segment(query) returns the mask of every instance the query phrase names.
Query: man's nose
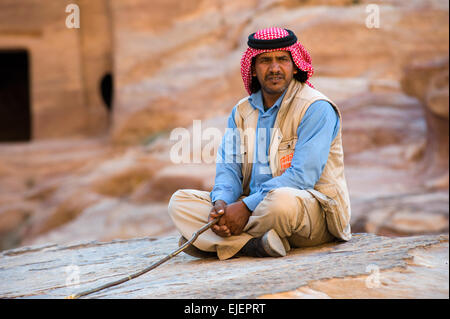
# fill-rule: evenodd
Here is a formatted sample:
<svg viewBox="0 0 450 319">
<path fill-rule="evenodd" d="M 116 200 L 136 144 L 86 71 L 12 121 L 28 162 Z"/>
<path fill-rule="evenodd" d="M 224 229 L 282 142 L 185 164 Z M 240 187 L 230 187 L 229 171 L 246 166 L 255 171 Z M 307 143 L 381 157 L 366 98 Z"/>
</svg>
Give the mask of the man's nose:
<svg viewBox="0 0 450 319">
<path fill-rule="evenodd" d="M 280 66 L 278 62 L 277 61 L 273 61 L 270 65 L 269 67 L 269 71 L 273 72 L 277 72 L 280 71 Z"/>
</svg>

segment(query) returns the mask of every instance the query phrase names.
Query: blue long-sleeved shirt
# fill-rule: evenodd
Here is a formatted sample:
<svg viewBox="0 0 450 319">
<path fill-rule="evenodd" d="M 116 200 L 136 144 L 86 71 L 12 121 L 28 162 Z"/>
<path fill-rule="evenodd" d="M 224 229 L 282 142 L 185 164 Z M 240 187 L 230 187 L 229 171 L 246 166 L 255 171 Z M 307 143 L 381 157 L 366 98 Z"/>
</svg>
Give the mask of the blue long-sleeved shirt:
<svg viewBox="0 0 450 319">
<path fill-rule="evenodd" d="M 313 188 L 320 176 L 327 161 L 331 143 L 338 133 L 339 125 L 339 118 L 334 109 L 329 102 L 322 100 L 314 102 L 307 110 L 297 130 L 298 137 L 291 165 L 281 176 L 272 177 L 268 159 L 271 132 L 284 95 L 280 96 L 273 106 L 266 111 L 264 110 L 262 94 L 259 90 L 249 97 L 250 105 L 259 110 L 255 142 L 255 159 L 253 163 L 250 181 L 250 195 L 242 200 L 252 212 L 271 189 L 283 187 L 291 187 L 301 189 Z M 229 116 L 227 129 L 217 153 L 215 186 L 211 192 L 211 201 L 223 200 L 228 204 L 236 202 L 242 193 L 242 175 L 240 159 L 240 149 L 239 134 L 234 120 L 236 109 L 236 105 Z"/>
</svg>

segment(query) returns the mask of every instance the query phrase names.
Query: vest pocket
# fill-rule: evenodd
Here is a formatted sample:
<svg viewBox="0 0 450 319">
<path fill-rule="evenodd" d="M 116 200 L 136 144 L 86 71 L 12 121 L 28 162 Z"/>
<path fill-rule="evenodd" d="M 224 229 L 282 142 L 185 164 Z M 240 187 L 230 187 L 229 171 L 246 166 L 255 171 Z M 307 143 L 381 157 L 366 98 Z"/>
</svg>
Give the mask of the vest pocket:
<svg viewBox="0 0 450 319">
<path fill-rule="evenodd" d="M 346 220 L 345 215 L 347 215 L 347 206 L 341 192 L 337 189 L 335 185 L 329 184 L 323 184 L 319 185 L 316 185 L 316 189 L 307 189 L 320 203 L 325 213 L 328 229 L 331 234 L 336 237 L 343 240 L 349 240 L 351 237 L 349 220 Z"/>
<path fill-rule="evenodd" d="M 295 150 L 295 146 L 298 139 L 298 137 L 294 137 L 288 140 L 281 141 L 279 145 L 278 149 L 280 152 L 288 150 Z"/>
<path fill-rule="evenodd" d="M 280 172 L 280 175 L 288 168 L 290 167 L 292 162 L 293 156 L 295 149 L 296 143 L 298 139 L 299 138 L 296 137 L 280 142 L 278 149 L 278 164 Z"/>
</svg>

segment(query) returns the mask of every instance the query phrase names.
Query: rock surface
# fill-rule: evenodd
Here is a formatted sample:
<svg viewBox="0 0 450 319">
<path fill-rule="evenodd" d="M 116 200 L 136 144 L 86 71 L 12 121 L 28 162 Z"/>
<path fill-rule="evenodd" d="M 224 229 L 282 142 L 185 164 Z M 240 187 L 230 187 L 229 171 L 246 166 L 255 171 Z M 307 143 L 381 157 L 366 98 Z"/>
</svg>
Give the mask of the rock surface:
<svg viewBox="0 0 450 319">
<path fill-rule="evenodd" d="M 349 242 L 328 244 L 317 247 L 291 250 L 285 258 L 269 258 L 259 259 L 243 257 L 220 261 L 215 258 L 197 259 L 182 253 L 166 263 L 148 273 L 123 284 L 92 294 L 90 298 L 274 298 L 282 297 L 306 298 L 365 298 L 369 297 L 384 298 L 448 298 L 448 236 L 440 235 L 391 238 L 362 233 L 354 235 Z M 51 245 L 25 247 L 2 252 L 0 256 L 0 298 L 60 298 L 116 280 L 146 267 L 177 248 L 177 236 L 159 238 L 145 238 L 107 242 L 88 242 L 65 246 Z"/>
</svg>

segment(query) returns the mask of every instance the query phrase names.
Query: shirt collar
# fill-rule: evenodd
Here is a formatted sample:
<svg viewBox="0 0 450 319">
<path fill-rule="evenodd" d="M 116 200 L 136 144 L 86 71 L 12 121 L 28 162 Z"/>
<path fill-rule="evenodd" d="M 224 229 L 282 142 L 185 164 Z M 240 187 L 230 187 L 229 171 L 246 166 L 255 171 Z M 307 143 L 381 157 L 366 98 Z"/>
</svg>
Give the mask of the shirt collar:
<svg viewBox="0 0 450 319">
<path fill-rule="evenodd" d="M 265 112 L 264 110 L 263 99 L 261 90 L 259 90 L 255 93 L 251 94 L 248 100 L 251 105 L 263 113 Z M 279 108 L 284 97 L 286 93 L 287 89 L 286 89 L 283 93 L 277 100 L 271 108 L 267 110 L 267 112 L 273 109 L 275 109 Z"/>
</svg>

